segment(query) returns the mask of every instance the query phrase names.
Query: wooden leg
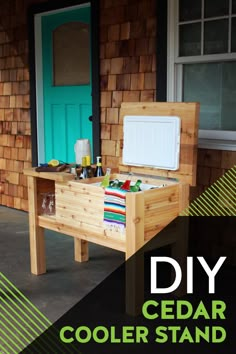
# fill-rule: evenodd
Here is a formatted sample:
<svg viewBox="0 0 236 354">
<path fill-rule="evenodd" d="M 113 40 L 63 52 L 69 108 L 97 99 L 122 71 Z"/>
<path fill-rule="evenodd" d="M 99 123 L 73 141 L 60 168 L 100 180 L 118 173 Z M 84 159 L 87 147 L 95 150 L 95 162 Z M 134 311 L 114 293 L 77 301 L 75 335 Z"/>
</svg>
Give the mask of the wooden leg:
<svg viewBox="0 0 236 354">
<path fill-rule="evenodd" d="M 136 316 L 140 314 L 144 300 L 144 255 L 142 252 L 138 252 L 138 253 L 129 259 L 126 263 L 126 297 L 125 301 L 126 307 L 126 313 L 133 316 Z"/>
<path fill-rule="evenodd" d="M 37 275 L 43 274 L 46 273 L 46 265 L 45 250 L 44 229 L 40 227 L 36 227 L 34 232 L 30 232 L 30 253 L 31 269 L 31 273 Z"/>
<path fill-rule="evenodd" d="M 46 271 L 45 244 L 44 235 L 44 228 L 38 226 L 37 221 L 38 210 L 37 203 L 37 179 L 30 176 L 28 178 L 28 189 L 29 211 L 29 221 L 30 243 L 30 252 L 31 272 L 36 275 L 44 274 Z"/>
<path fill-rule="evenodd" d="M 140 315 L 144 299 L 144 255 L 141 251 L 137 252 L 144 244 L 144 207 L 143 194 L 127 193 L 126 200 L 126 206 L 127 210 L 126 215 L 126 281 L 126 313 L 133 316 Z"/>
<path fill-rule="evenodd" d="M 87 241 L 76 238 L 74 238 L 74 255 L 75 261 L 79 262 L 83 262 L 88 261 L 89 257 L 88 247 L 88 243 Z"/>
</svg>

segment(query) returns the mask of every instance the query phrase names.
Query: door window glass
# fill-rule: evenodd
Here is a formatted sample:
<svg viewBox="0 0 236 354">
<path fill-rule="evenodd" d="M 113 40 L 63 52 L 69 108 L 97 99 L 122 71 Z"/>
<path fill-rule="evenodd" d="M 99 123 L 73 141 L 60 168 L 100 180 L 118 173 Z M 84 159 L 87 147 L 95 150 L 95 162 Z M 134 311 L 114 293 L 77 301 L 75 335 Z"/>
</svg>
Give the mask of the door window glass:
<svg viewBox="0 0 236 354">
<path fill-rule="evenodd" d="M 84 85 L 90 83 L 90 44 L 89 25 L 84 23 L 76 22 L 70 22 L 56 28 L 53 33 L 53 82 L 54 86 L 73 85 Z"/>
</svg>

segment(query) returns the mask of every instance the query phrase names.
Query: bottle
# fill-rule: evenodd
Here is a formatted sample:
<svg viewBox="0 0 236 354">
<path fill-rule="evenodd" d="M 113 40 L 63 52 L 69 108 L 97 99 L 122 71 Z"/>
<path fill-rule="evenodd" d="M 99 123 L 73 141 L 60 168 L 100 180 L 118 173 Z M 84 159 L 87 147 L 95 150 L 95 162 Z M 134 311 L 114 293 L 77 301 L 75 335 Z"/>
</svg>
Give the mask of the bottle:
<svg viewBox="0 0 236 354">
<path fill-rule="evenodd" d="M 126 180 L 122 186 L 119 188 L 122 190 L 130 191 L 130 188 L 131 180 Z"/>
<path fill-rule="evenodd" d="M 71 165 L 70 169 L 70 173 L 74 175 L 75 175 L 75 178 L 77 174 L 76 171 L 76 165 Z"/>
<path fill-rule="evenodd" d="M 106 169 L 106 173 L 100 185 L 100 186 L 105 188 L 109 186 L 109 183 L 111 170 L 112 169 L 108 168 Z"/>
<path fill-rule="evenodd" d="M 140 187 L 140 186 L 142 182 L 141 180 L 137 180 L 135 184 L 136 185 L 131 186 L 130 189 L 131 192 L 137 192 L 141 190 Z"/>
<path fill-rule="evenodd" d="M 87 162 L 86 156 L 85 156 L 83 157 L 82 158 L 82 168 L 81 173 L 79 179 L 83 179 L 88 178 Z"/>
<path fill-rule="evenodd" d="M 94 176 L 97 177 L 104 176 L 104 173 L 102 167 L 101 156 L 97 156 L 96 159 L 97 160 L 96 164 L 96 168 Z"/>
<path fill-rule="evenodd" d="M 86 165 L 88 178 L 94 177 L 93 176 L 93 171 L 91 165 L 91 159 L 90 155 L 86 155 L 85 158 L 86 156 Z"/>
<path fill-rule="evenodd" d="M 114 179 L 116 180 L 111 181 L 109 185 L 111 188 L 119 188 L 120 187 L 120 183 L 118 179 Z"/>
</svg>

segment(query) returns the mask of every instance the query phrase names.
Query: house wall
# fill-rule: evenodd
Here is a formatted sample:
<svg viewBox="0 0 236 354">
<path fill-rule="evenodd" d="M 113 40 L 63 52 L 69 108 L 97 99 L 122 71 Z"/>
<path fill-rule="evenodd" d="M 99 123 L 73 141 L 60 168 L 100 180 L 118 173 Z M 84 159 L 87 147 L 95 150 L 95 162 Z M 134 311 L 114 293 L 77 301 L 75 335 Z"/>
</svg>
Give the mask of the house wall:
<svg viewBox="0 0 236 354">
<path fill-rule="evenodd" d="M 118 141 L 118 125 L 119 110 L 121 102 L 136 101 L 154 101 L 156 84 L 156 35 L 155 0 L 101 0 L 100 33 L 100 49 L 101 129 L 101 146 L 104 164 L 113 167 L 117 167 L 119 150 Z M 25 0 L 0 0 L 0 7 L 0 161 L 0 204 L 18 209 L 27 210 L 27 184 L 26 177 L 22 174 L 23 169 L 31 166 L 31 136 L 29 90 L 28 46 L 27 31 L 27 9 L 30 4 L 40 2 Z M 236 163 L 236 152 L 198 149 L 198 166 L 197 187 L 191 189 L 191 198 L 194 198 L 203 191 L 227 170 Z"/>
<path fill-rule="evenodd" d="M 156 75 L 156 60 L 155 56 L 156 46 L 155 38 L 156 34 L 155 0 L 141 1 L 115 1 L 107 0 L 103 2 L 100 23 L 100 44 L 101 104 L 101 122 L 102 154 L 105 158 L 104 161 L 107 166 L 114 167 L 118 165 L 118 160 L 119 148 L 117 139 L 118 135 L 118 125 L 119 110 L 121 102 L 150 101 L 155 101 Z"/>
<path fill-rule="evenodd" d="M 0 1 L 0 181 L 1 185 L 0 204 L 19 209 L 27 210 L 27 182 L 22 173 L 23 169 L 31 166 L 31 139 L 30 135 L 31 131 L 30 123 L 29 102 L 29 81 L 28 58 L 28 48 L 26 18 L 26 4 L 22 1 L 9 1 Z"/>
</svg>

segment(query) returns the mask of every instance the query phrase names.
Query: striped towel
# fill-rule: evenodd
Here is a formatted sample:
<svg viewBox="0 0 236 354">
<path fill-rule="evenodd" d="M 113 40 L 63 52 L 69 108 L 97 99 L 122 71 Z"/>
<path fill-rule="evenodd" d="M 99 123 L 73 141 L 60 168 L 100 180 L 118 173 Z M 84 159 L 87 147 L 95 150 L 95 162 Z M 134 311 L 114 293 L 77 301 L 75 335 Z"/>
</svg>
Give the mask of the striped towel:
<svg viewBox="0 0 236 354">
<path fill-rule="evenodd" d="M 127 191 L 114 188 L 107 187 L 106 189 L 105 187 L 104 204 L 104 224 L 107 228 L 112 229 L 118 230 L 123 232 L 125 230 L 126 222 L 126 195 Z"/>
</svg>

